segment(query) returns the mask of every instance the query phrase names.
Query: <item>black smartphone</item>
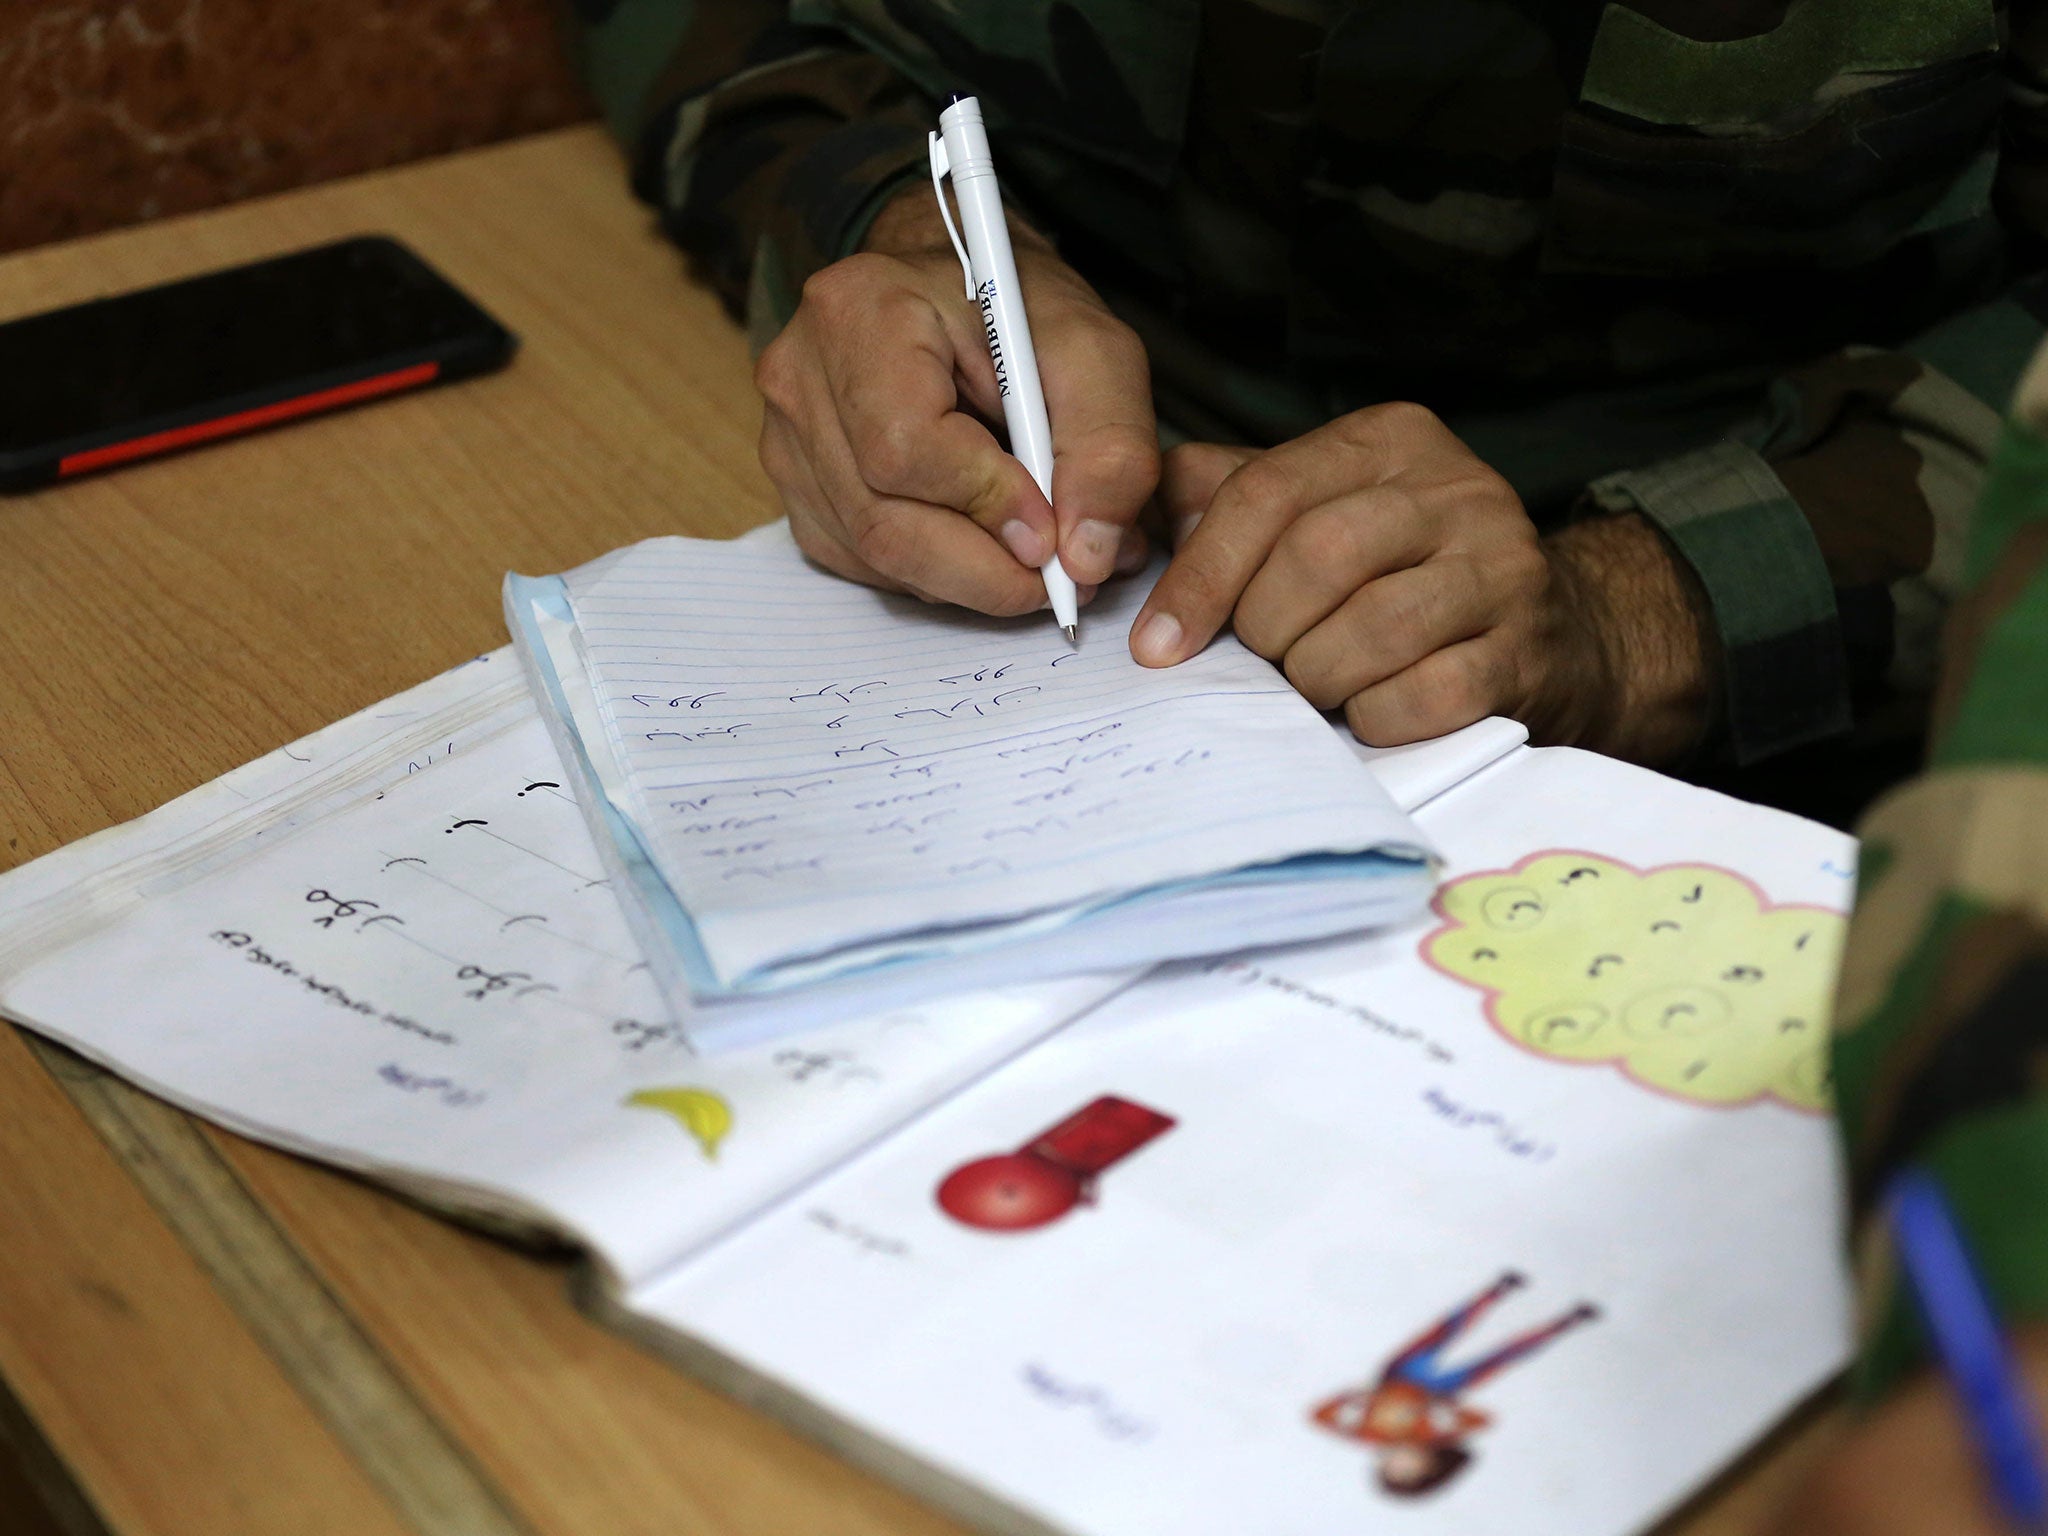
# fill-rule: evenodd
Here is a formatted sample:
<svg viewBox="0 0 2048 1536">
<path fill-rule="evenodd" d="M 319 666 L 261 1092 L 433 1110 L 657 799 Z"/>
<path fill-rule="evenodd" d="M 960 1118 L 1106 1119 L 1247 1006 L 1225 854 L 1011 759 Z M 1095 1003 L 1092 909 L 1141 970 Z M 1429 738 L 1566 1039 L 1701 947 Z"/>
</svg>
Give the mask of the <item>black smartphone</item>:
<svg viewBox="0 0 2048 1536">
<path fill-rule="evenodd" d="M 493 369 L 507 362 L 518 342 L 511 333 L 411 250 L 389 237 L 361 237 L 0 324 L 0 490 L 19 491 L 380 397 Z"/>
</svg>

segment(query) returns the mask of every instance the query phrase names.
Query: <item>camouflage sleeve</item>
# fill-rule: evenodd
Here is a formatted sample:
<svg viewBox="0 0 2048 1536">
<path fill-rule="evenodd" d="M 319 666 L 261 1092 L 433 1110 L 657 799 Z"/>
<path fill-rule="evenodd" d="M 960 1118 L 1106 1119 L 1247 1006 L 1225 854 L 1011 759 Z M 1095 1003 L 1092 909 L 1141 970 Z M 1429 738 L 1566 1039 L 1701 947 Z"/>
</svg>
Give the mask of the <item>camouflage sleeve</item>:
<svg viewBox="0 0 2048 1536">
<path fill-rule="evenodd" d="M 925 135 L 938 110 L 889 65 L 836 30 L 794 23 L 787 0 L 576 0 L 572 36 L 579 60 L 611 127 L 629 151 L 635 191 L 658 208 L 665 230 L 695 257 L 699 270 L 747 326 L 756 350 L 782 328 L 808 275 L 855 250 L 873 215 L 896 188 L 925 170 Z"/>
<path fill-rule="evenodd" d="M 2048 854 L 2048 347 L 2023 382 L 2016 412 L 1997 447 L 1958 574 L 1959 597 L 1948 619 L 1929 770 L 1879 803 L 1866 818 L 1859 894 L 1837 1003 L 1836 1084 L 1857 1209 L 1864 1216 L 1893 1173 L 1909 1162 L 1928 1169 L 1942 1182 L 2005 1317 L 2048 1317 Z M 1863 1243 L 1866 1346 L 1859 1386 L 1873 1396 L 1898 1380 L 1923 1355 L 1918 1323 L 1900 1288 L 1880 1227 L 1874 1222 Z"/>
<path fill-rule="evenodd" d="M 1589 504 L 1604 511 L 1639 510 L 1659 525 L 1699 579 L 1713 612 L 1722 650 L 1721 730 L 1730 756 L 1742 766 L 1839 733 L 1902 698 L 1924 702 L 1934 688 L 1941 620 L 1957 591 L 1971 522 L 2005 403 L 2048 315 L 2048 283 L 2034 278 L 1988 306 L 1966 312 L 1902 349 L 1848 348 L 1783 375 L 1772 384 L 1766 410 L 1751 428 L 1681 458 L 1604 477 L 1591 488 Z"/>
<path fill-rule="evenodd" d="M 1956 593 L 1984 471 L 2014 384 L 2048 322 L 2048 280 L 2034 276 L 1897 349 L 1849 348 L 1781 376 L 1755 422 L 1719 443 L 1672 461 L 1609 476 L 1593 486 L 1587 504 L 1597 510 L 1640 510 L 1659 525 L 1702 583 L 1722 644 L 1724 690 L 1720 726 L 1727 753 L 1740 766 L 1846 731 L 1883 711 L 1916 729 L 1934 685 L 1942 617 Z M 2004 97 L 1997 144 L 1987 146 L 1972 190 L 1979 226 L 2014 250 L 2020 271 L 2037 268 L 2048 243 L 2048 4 L 2024 0 L 2007 8 Z"/>
</svg>

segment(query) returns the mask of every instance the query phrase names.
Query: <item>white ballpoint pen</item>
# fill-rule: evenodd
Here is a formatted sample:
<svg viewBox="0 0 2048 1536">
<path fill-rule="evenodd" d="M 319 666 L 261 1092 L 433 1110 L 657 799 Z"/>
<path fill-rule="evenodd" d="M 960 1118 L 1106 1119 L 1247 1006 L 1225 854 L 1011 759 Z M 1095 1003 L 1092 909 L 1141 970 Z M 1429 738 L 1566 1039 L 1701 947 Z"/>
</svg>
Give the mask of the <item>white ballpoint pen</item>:
<svg viewBox="0 0 2048 1536">
<path fill-rule="evenodd" d="M 940 208 L 965 274 L 967 297 L 979 305 L 1014 456 L 1022 462 L 1050 504 L 1054 461 L 1048 417 L 1001 198 L 977 99 L 956 96 L 940 116 L 940 130 L 927 135 L 931 169 Z M 1054 551 L 1040 569 L 1055 618 L 1070 643 L 1078 643 L 1078 592 Z M 944 192 L 943 180 L 950 176 L 961 216 L 956 226 Z"/>
</svg>

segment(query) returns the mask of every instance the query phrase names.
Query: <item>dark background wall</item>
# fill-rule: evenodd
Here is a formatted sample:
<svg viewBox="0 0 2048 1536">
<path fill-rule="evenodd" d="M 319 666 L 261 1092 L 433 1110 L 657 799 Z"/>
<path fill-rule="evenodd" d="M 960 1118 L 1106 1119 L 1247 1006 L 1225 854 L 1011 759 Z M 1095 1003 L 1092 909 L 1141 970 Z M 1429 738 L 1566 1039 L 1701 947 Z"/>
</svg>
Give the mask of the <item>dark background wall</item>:
<svg viewBox="0 0 2048 1536">
<path fill-rule="evenodd" d="M 553 0 L 0 0 L 0 250 L 13 249 L 196 209 L 558 126 L 592 113 L 561 46 Z"/>
</svg>

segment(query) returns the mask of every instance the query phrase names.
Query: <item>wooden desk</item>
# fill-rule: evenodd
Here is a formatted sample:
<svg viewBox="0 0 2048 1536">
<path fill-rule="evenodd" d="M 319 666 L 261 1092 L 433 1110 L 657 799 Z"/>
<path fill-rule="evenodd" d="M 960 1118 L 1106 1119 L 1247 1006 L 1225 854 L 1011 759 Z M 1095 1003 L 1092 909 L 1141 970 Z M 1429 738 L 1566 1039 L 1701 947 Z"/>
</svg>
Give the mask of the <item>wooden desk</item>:
<svg viewBox="0 0 2048 1536">
<path fill-rule="evenodd" d="M 366 230 L 397 233 L 479 298 L 525 339 L 508 372 L 0 505 L 0 868 L 117 822 L 504 640 L 496 587 L 503 570 L 554 571 L 654 533 L 733 534 L 774 512 L 752 451 L 759 418 L 743 339 L 627 195 L 619 160 L 596 129 L 581 129 L 0 261 L 0 318 Z M 20 1033 L 0 1035 L 0 1530 L 266 1536 L 631 1536 L 655 1532 L 933 1536 L 959 1528 L 586 1322 L 568 1302 L 564 1259 L 536 1258 L 444 1223 L 349 1179 L 205 1126 Z M 1673 1526 L 1687 1536 L 1737 1536 L 1813 1454 L 1810 1428 L 1756 1459 Z M 30 1483 L 47 1514 L 21 1508 Z"/>
</svg>

